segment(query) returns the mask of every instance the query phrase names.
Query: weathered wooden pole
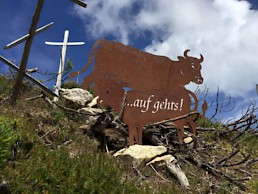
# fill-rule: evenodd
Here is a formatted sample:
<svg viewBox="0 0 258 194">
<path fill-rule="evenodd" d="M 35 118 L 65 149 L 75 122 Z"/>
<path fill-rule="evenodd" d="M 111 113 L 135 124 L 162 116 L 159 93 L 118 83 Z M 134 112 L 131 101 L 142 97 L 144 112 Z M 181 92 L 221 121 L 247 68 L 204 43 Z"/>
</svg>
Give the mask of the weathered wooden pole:
<svg viewBox="0 0 258 194">
<path fill-rule="evenodd" d="M 18 76 L 14 87 L 13 90 L 11 101 L 11 104 L 14 105 L 16 104 L 17 99 L 20 92 L 20 89 L 23 79 L 27 64 L 31 47 L 33 39 L 40 16 L 44 4 L 44 0 L 38 0 L 37 6 L 33 17 L 29 32 L 30 36 L 27 39 L 25 45 L 23 54 L 20 65 L 20 71 L 18 72 Z"/>
</svg>

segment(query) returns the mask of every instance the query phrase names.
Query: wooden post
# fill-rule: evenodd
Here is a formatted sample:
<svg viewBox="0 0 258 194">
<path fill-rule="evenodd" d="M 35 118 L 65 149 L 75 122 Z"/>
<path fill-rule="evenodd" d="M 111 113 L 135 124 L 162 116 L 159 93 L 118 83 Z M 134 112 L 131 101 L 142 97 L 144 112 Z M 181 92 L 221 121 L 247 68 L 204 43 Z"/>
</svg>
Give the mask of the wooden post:
<svg viewBox="0 0 258 194">
<path fill-rule="evenodd" d="M 18 72 L 18 76 L 14 87 L 13 90 L 11 102 L 12 105 L 15 105 L 19 94 L 20 93 L 20 89 L 23 79 L 27 64 L 31 47 L 33 39 L 36 29 L 39 18 L 43 7 L 44 1 L 45 0 L 38 0 L 37 6 L 33 17 L 29 32 L 30 36 L 27 38 L 20 66 L 20 71 Z"/>
</svg>

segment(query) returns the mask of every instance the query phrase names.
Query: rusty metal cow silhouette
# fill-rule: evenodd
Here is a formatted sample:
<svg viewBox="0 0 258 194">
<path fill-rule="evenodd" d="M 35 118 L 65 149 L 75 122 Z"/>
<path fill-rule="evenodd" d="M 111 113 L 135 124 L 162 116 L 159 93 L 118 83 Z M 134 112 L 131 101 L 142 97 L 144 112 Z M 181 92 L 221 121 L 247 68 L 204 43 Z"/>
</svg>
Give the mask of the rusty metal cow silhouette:
<svg viewBox="0 0 258 194">
<path fill-rule="evenodd" d="M 114 81 L 115 80 L 107 79 L 100 86 L 104 88 L 99 94 L 103 101 L 101 104 L 102 107 L 108 105 L 118 112 L 122 111 L 121 116 L 122 120 L 129 125 L 129 144 L 133 145 L 135 140 L 137 144 L 142 144 L 142 130 L 145 125 L 154 123 L 159 121 L 186 115 L 191 112 L 197 111 L 198 105 L 198 101 L 194 93 L 180 86 L 174 87 L 169 93 L 165 90 L 152 91 L 146 92 L 135 90 L 126 91 L 122 89 L 123 83 Z M 188 116 L 174 122 L 178 130 L 178 135 L 179 145 L 183 145 L 183 139 L 184 125 L 188 125 L 191 129 L 192 133 L 196 136 L 196 124 L 191 116 Z M 206 101 L 202 107 L 203 112 L 201 116 L 204 116 L 206 109 Z M 191 111 L 191 96 L 194 100 L 194 106 Z"/>
<path fill-rule="evenodd" d="M 87 89 L 93 82 L 96 95 L 100 96 L 104 103 L 101 105 L 109 105 L 117 111 L 124 109 L 122 120 L 129 126 L 129 144 L 131 145 L 135 143 L 142 144 L 142 127 L 147 124 L 169 118 L 174 118 L 189 113 L 191 104 L 191 97 L 195 102 L 194 112 L 198 108 L 198 100 L 194 93 L 183 87 L 191 82 L 198 84 L 203 84 L 203 79 L 201 75 L 201 64 L 204 58 L 201 54 L 199 59 L 187 55 L 190 50 L 186 50 L 183 55 L 178 57 L 178 61 L 174 61 L 164 56 L 159 56 L 138 50 L 132 47 L 124 45 L 120 43 L 100 39 L 94 45 L 92 49 L 87 63 L 83 69 L 78 72 L 74 72 L 69 75 L 70 79 L 86 71 L 94 61 L 93 71 L 83 79 L 83 88 Z M 179 120 L 175 123 L 178 130 L 178 137 L 180 145 L 183 143 L 183 133 L 184 125 L 189 125 L 194 135 L 196 135 L 196 125 L 192 118 L 188 117 Z M 124 87 L 129 87 L 135 89 L 127 93 L 127 105 L 122 104 L 124 96 Z"/>
<path fill-rule="evenodd" d="M 197 84 L 202 84 L 203 80 L 200 72 L 201 68 L 201 63 L 203 60 L 203 56 L 201 55 L 200 59 L 188 56 L 189 49 L 184 52 L 184 57 L 178 57 L 179 61 L 173 61 L 167 57 L 155 55 L 141 51 L 129 46 L 126 46 L 120 43 L 99 39 L 94 45 L 91 51 L 88 62 L 84 68 L 78 72 L 74 72 L 70 74 L 70 78 L 77 76 L 87 70 L 94 60 L 94 64 L 93 71 L 83 80 L 83 88 L 88 88 L 92 82 L 96 83 L 95 90 L 98 91 L 98 83 L 107 77 L 112 77 L 112 79 L 117 80 L 126 84 L 125 86 L 143 91 L 149 91 L 164 88 L 170 88 L 171 86 L 178 85 L 184 86 L 192 81 Z"/>
</svg>

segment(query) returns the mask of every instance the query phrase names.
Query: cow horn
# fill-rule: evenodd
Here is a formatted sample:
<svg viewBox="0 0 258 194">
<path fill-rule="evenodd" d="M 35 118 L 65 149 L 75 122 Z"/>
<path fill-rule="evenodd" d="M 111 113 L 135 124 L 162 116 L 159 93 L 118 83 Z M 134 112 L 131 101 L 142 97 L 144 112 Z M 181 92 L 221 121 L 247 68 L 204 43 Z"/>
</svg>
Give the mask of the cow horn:
<svg viewBox="0 0 258 194">
<path fill-rule="evenodd" d="M 186 58 L 190 57 L 186 54 L 191 50 L 188 49 L 184 51 L 184 57 Z"/>
<path fill-rule="evenodd" d="M 203 63 L 204 58 L 202 54 L 200 54 L 200 60 L 199 58 L 201 64 L 202 61 Z"/>
</svg>

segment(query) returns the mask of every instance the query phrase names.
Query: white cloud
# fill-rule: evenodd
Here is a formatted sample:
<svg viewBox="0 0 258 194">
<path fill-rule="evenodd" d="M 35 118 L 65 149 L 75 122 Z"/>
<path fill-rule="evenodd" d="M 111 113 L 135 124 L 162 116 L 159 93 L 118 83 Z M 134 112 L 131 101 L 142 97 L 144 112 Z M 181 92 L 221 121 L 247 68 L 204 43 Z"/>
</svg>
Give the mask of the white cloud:
<svg viewBox="0 0 258 194">
<path fill-rule="evenodd" d="M 216 92 L 217 86 L 219 86 L 221 91 L 234 96 L 240 96 L 245 97 L 248 92 L 255 89 L 255 85 L 257 81 L 258 67 L 258 35 L 257 31 L 258 27 L 258 11 L 250 9 L 250 5 L 247 1 L 229 0 L 169 0 L 142 0 L 140 4 L 137 0 L 95 0 L 89 2 L 87 9 L 79 9 L 75 7 L 75 11 L 83 20 L 88 33 L 96 38 L 111 35 L 126 44 L 130 42 L 130 35 L 141 34 L 147 31 L 152 33 L 151 44 L 146 45 L 146 51 L 153 53 L 167 56 L 175 60 L 177 55 L 182 55 L 183 51 L 189 48 L 192 55 L 198 56 L 201 52 L 205 58 L 202 71 L 205 83 L 211 92 Z"/>
<path fill-rule="evenodd" d="M 86 9 L 81 9 L 77 6 L 74 7 L 75 11 L 78 13 L 85 23 L 87 25 L 88 23 L 88 19 L 90 19 L 90 23 L 87 27 L 87 33 L 94 37 L 98 37 L 100 35 L 113 35 L 124 42 L 128 42 L 128 37 L 130 30 L 131 25 L 133 25 L 133 21 L 129 21 L 131 16 L 126 14 L 132 9 L 132 4 L 137 0 L 113 0 L 109 1 L 99 0 L 90 2 Z M 87 15 L 89 18 L 86 19 L 85 19 Z"/>
</svg>

